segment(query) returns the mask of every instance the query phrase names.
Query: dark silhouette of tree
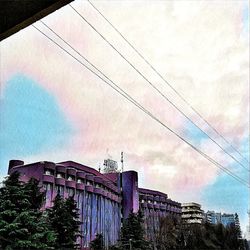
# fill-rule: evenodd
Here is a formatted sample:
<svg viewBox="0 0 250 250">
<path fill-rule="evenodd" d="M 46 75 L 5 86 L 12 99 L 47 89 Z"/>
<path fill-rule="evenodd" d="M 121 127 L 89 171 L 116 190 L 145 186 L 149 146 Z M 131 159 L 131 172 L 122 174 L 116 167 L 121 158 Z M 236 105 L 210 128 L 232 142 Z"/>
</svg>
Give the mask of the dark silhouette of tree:
<svg viewBox="0 0 250 250">
<path fill-rule="evenodd" d="M 54 201 L 54 205 L 48 211 L 48 217 L 50 221 L 52 228 L 56 234 L 56 238 L 55 249 L 76 249 L 79 247 L 76 243 L 77 238 L 79 235 L 79 224 L 80 226 L 78 211 L 76 204 L 72 196 L 65 201 L 60 195 L 57 195 Z"/>
<path fill-rule="evenodd" d="M 144 235 L 144 230 L 143 223 L 144 223 L 143 219 L 143 215 L 140 209 L 138 213 L 130 213 L 128 218 L 124 220 L 123 226 L 121 230 L 121 241 L 124 246 L 124 249 L 130 249 L 130 245 L 133 249 L 150 249 L 149 244 L 149 242 L 145 240 Z"/>
<path fill-rule="evenodd" d="M 115 250 L 115 249 L 124 250 L 130 249 L 137 250 L 147 250 L 152 249 L 150 246 L 149 242 L 144 238 L 143 215 L 140 209 L 138 213 L 130 213 L 127 219 L 124 220 L 123 225 L 121 229 L 121 234 L 120 239 L 117 245 L 112 246 L 110 249 Z"/>
<path fill-rule="evenodd" d="M 103 250 L 104 248 L 104 243 L 102 234 L 97 234 L 95 239 L 90 243 L 90 248 L 94 250 Z"/>
<path fill-rule="evenodd" d="M 156 232 L 156 248 L 160 250 L 172 249 L 176 249 L 178 244 L 177 241 L 178 241 L 178 237 L 177 224 L 171 216 L 166 216 L 168 217 L 164 217 L 160 218 L 159 227 L 159 231 Z"/>
<path fill-rule="evenodd" d="M 238 238 L 240 239 L 242 237 L 241 232 L 240 226 L 239 217 L 237 213 L 236 212 L 234 218 L 235 216 L 235 226 L 237 233 Z"/>
<path fill-rule="evenodd" d="M 0 189 L 0 248 L 5 249 L 16 249 L 20 250 L 29 249 L 52 249 L 55 241 L 55 233 L 51 230 L 46 218 L 40 210 L 42 206 L 44 197 L 43 193 L 40 192 L 39 183 L 36 179 L 32 179 L 27 183 L 21 183 L 19 180 L 19 175 L 16 171 L 3 181 L 3 185 Z"/>
</svg>

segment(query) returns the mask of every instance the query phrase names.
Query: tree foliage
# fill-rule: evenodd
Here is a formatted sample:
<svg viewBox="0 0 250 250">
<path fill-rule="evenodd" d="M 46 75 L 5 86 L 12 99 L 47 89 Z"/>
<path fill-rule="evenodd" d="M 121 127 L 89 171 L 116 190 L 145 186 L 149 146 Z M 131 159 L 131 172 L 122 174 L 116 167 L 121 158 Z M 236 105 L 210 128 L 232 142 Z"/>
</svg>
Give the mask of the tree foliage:
<svg viewBox="0 0 250 250">
<path fill-rule="evenodd" d="M 159 225 L 159 229 L 157 233 L 156 231 L 156 248 L 161 250 L 172 249 L 176 249 L 177 245 L 177 243 L 178 227 L 177 220 L 173 220 L 175 219 L 169 216 L 167 216 L 165 217 L 160 218 Z"/>
<path fill-rule="evenodd" d="M 59 195 L 57 195 L 54 201 L 54 204 L 52 208 L 48 209 L 48 216 L 53 230 L 56 234 L 56 238 L 55 249 L 75 249 L 79 246 L 76 243 L 77 238 L 79 235 L 79 224 L 80 226 L 78 211 L 76 204 L 72 196 L 65 200 Z"/>
<path fill-rule="evenodd" d="M 41 211 L 43 200 L 43 193 L 41 193 L 38 185 L 38 181 L 34 179 L 30 179 L 28 183 L 21 183 L 19 180 L 19 175 L 16 171 L 8 177 L 3 183 L 3 185 L 0 189 L 0 248 L 8 250 L 9 249 L 16 249 L 20 250 L 29 249 L 52 249 L 55 241 L 55 233 L 51 230 L 46 218 Z"/>
<path fill-rule="evenodd" d="M 134 250 L 140 250 L 138 249 L 144 250 L 151 249 L 149 242 L 144 238 L 143 216 L 143 215 L 141 211 L 137 212 L 139 213 L 130 213 L 128 218 L 124 220 L 124 221 L 123 225 L 121 229 L 121 235 L 119 243 L 111 248 L 112 249 L 122 249 L 124 250 L 132 248 Z"/>
<path fill-rule="evenodd" d="M 93 250 L 103 250 L 104 248 L 104 242 L 102 234 L 97 234 L 95 239 L 90 243 L 90 248 Z"/>
<path fill-rule="evenodd" d="M 190 224 L 188 225 L 182 224 L 173 218 L 167 217 L 161 220 L 159 232 L 156 239 L 156 248 L 159 250 L 172 249 L 176 249 L 203 250 L 207 249 L 212 250 L 212 249 L 221 250 L 243 250 L 247 249 L 245 242 L 239 238 L 239 231 L 237 227 L 233 224 L 225 227 L 221 224 L 214 225 L 209 223 L 199 224 Z"/>
</svg>

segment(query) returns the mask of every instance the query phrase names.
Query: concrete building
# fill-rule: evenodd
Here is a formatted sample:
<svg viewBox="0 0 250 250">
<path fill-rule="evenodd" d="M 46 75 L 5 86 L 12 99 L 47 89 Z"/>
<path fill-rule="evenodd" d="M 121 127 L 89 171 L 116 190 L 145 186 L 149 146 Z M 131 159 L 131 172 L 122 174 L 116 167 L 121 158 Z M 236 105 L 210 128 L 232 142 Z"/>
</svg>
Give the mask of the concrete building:
<svg viewBox="0 0 250 250">
<path fill-rule="evenodd" d="M 147 239 L 153 241 L 155 240 L 155 232 L 159 231 L 159 226 L 160 218 L 165 217 L 169 215 L 179 217 L 181 217 L 181 203 L 179 203 L 168 198 L 167 194 L 162 193 L 160 192 L 147 189 L 139 188 L 139 204 L 142 212 L 143 212 L 146 219 L 144 223 L 146 236 Z"/>
<path fill-rule="evenodd" d="M 229 224 L 234 224 L 235 226 L 239 226 L 239 222 L 238 218 L 236 222 L 235 217 L 235 215 L 234 214 L 220 213 L 213 211 L 208 211 L 205 213 L 205 217 L 206 221 L 212 224 L 218 224 L 220 223 L 224 225 L 225 227 L 231 225 Z"/>
<path fill-rule="evenodd" d="M 201 224 L 203 220 L 204 216 L 203 213 L 205 212 L 201 209 L 201 205 L 197 203 L 191 202 L 189 203 L 183 203 L 181 204 L 182 210 L 181 218 L 183 223 L 186 224 Z"/>
<path fill-rule="evenodd" d="M 221 223 L 221 213 L 217 213 L 213 211 L 208 211 L 204 214 L 206 215 L 204 216 L 206 221 L 212 224 L 216 224 Z"/>
<path fill-rule="evenodd" d="M 96 234 L 101 233 L 104 238 L 105 247 L 115 244 L 119 237 L 121 227 L 123 219 L 128 217 L 130 212 L 138 212 L 140 206 L 144 213 L 146 237 L 152 241 L 159 225 L 159 217 L 171 214 L 174 216 L 180 216 L 181 212 L 181 204 L 168 198 L 167 194 L 147 189 L 138 188 L 138 174 L 134 171 L 126 171 L 122 173 L 108 171 L 102 173 L 90 167 L 71 161 L 56 163 L 44 161 L 30 164 L 24 164 L 24 162 L 19 160 L 10 160 L 8 174 L 17 171 L 21 174 L 21 180 L 26 182 L 32 177 L 40 181 L 41 188 L 45 191 L 46 198 L 44 209 L 52 206 L 55 197 L 58 193 L 65 198 L 73 196 L 79 209 L 81 224 L 80 228 L 81 236 L 78 241 L 82 249 L 89 249 L 90 242 L 95 238 Z"/>
<path fill-rule="evenodd" d="M 225 214 L 225 213 L 221 215 L 221 222 L 225 227 L 231 225 L 229 224 L 234 224 L 235 226 L 235 218 L 234 214 Z"/>
</svg>

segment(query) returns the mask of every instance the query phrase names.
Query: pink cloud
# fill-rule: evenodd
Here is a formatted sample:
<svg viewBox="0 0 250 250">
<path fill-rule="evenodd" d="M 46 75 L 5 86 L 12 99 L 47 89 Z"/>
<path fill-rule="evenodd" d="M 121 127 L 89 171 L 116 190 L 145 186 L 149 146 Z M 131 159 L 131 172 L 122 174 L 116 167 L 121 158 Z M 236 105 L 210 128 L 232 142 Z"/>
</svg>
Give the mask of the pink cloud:
<svg viewBox="0 0 250 250">
<path fill-rule="evenodd" d="M 199 200 L 199 190 L 215 181 L 219 170 L 162 127 L 126 101 L 80 65 L 47 40 L 31 26 L 4 41 L 1 46 L 2 62 L 2 84 L 18 72 L 30 77 L 53 94 L 61 108 L 75 129 L 75 133 L 68 145 L 63 146 L 53 152 L 42 152 L 37 156 L 26 159 L 31 161 L 40 158 L 56 161 L 71 159 L 96 166 L 106 155 L 106 148 L 115 158 L 119 158 L 119 152 L 124 150 L 126 157 L 126 167 L 136 169 L 143 178 L 142 186 L 155 188 L 185 200 L 185 192 L 190 189 Z M 163 74 L 173 85 L 219 131 L 238 146 L 247 133 L 247 117 L 244 111 L 249 103 L 246 85 L 249 74 L 247 66 L 250 62 L 246 55 L 247 43 L 240 39 L 235 27 L 239 21 L 240 3 L 233 5 L 224 3 L 218 7 L 215 3 L 202 3 L 198 5 L 191 2 L 184 5 L 170 2 L 148 3 L 149 7 L 143 4 L 124 2 L 121 10 L 115 2 L 110 3 L 98 3 L 112 20 L 122 28 L 123 33 L 143 51 L 145 55 Z M 179 114 L 139 76 L 96 36 L 80 19 L 75 16 L 70 8 L 66 7 L 45 19 L 46 23 L 62 34 L 64 38 L 85 54 L 122 87 L 170 127 L 180 133 L 184 132 L 185 119 Z M 96 15 L 86 3 L 78 2 L 79 9 L 107 35 L 124 54 L 130 58 L 151 81 L 204 129 L 206 125 L 177 97 L 169 87 L 156 76 L 118 38 Z M 200 145 L 204 151 L 225 165 L 231 163 L 231 159 L 225 157 L 213 143 L 206 141 Z M 185 11 L 188 4 L 192 18 Z M 117 16 L 117 10 L 123 12 Z M 157 25 L 152 26 L 152 19 Z"/>
</svg>

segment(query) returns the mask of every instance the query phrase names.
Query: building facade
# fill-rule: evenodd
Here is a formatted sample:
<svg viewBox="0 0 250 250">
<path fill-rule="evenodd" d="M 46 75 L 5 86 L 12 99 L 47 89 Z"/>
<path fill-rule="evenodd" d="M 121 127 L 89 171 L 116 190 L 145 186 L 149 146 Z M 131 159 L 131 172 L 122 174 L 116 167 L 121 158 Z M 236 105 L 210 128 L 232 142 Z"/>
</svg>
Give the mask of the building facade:
<svg viewBox="0 0 250 250">
<path fill-rule="evenodd" d="M 201 208 L 201 205 L 197 203 L 191 202 L 189 203 L 183 203 L 181 204 L 182 210 L 181 219 L 184 225 L 185 224 L 201 224 L 204 218 L 204 212 Z"/>
<path fill-rule="evenodd" d="M 206 221 L 212 224 L 218 224 L 220 223 L 224 225 L 225 227 L 231 225 L 229 224 L 234 224 L 234 225 L 239 227 L 239 220 L 235 218 L 235 214 L 220 213 L 213 211 L 207 211 L 205 214 Z"/>
<path fill-rule="evenodd" d="M 170 216 L 168 215 L 175 217 L 181 217 L 181 203 L 179 203 L 168 198 L 168 195 L 161 192 L 142 188 L 139 188 L 139 205 L 141 210 L 146 218 L 144 222 L 145 233 L 146 238 L 151 241 L 155 241 L 156 232 L 159 231 L 160 219 L 163 217 Z"/>
<path fill-rule="evenodd" d="M 170 214 L 174 216 L 180 216 L 181 212 L 181 204 L 168 198 L 167 194 L 147 189 L 138 188 L 138 174 L 134 171 L 126 171 L 122 173 L 112 173 L 109 171 L 102 173 L 90 167 L 71 161 L 56 163 L 44 161 L 30 164 L 24 164 L 24 162 L 19 160 L 10 160 L 8 174 L 18 171 L 22 181 L 26 182 L 32 177 L 40 181 L 40 185 L 45 192 L 46 199 L 43 209 L 51 207 L 56 196 L 58 194 L 65 198 L 73 196 L 77 204 L 79 211 L 81 226 L 80 224 L 81 237 L 77 240 L 82 249 L 89 249 L 90 242 L 95 238 L 96 234 L 102 234 L 104 238 L 105 247 L 115 244 L 119 238 L 121 228 L 123 219 L 128 217 L 130 212 L 137 213 L 140 207 L 144 214 L 146 237 L 150 240 L 154 240 L 154 236 L 159 226 L 159 221 L 160 217 Z"/>
</svg>

